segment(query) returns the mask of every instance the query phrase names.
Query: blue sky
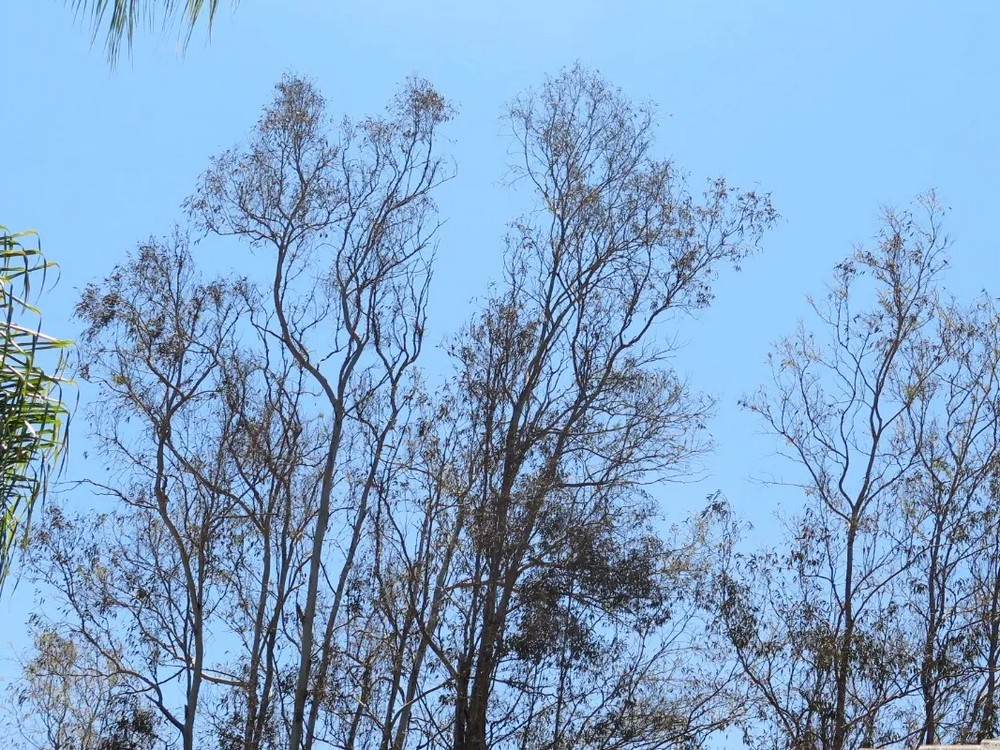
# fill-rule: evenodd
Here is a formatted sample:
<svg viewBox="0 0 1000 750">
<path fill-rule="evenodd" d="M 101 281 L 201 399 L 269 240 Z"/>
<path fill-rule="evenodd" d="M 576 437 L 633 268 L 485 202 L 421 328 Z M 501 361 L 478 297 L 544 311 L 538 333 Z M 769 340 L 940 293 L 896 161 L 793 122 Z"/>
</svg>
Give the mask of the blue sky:
<svg viewBox="0 0 1000 750">
<path fill-rule="evenodd" d="M 401 81 L 415 73 L 429 78 L 460 111 L 447 132 L 459 175 L 439 193 L 444 218 L 430 326 L 438 341 L 469 315 L 470 302 L 501 269 L 502 234 L 517 201 L 502 183 L 508 144 L 499 117 L 504 102 L 575 60 L 599 70 L 633 97 L 655 101 L 662 113 L 658 144 L 694 181 L 721 174 L 736 184 L 771 192 L 783 220 L 742 272 L 720 278 L 716 305 L 682 331 L 688 344 L 676 361 L 693 386 L 718 397 L 718 415 L 711 426 L 719 448 L 706 462 L 704 481 L 660 490 L 667 516 L 677 519 L 718 488 L 773 541 L 775 505 L 796 499 L 749 479 L 793 470 L 772 460 L 773 443 L 735 401 L 769 377 L 763 360 L 770 344 L 806 313 L 805 294 L 821 294 L 833 265 L 876 229 L 880 205 L 903 204 L 932 187 L 952 210 L 946 226 L 955 241 L 949 288 L 961 297 L 997 287 L 998 146 L 1000 49 L 1000 2 L 704 0 L 697 2 L 518 0 L 496 3 L 419 0 L 348 3 L 337 0 L 243 0 L 234 14 L 224 1 L 209 43 L 201 27 L 182 56 L 174 32 L 140 34 L 133 59 L 110 71 L 102 47 L 61 0 L 5 3 L 0 15 L 6 45 L 0 66 L 2 167 L 0 221 L 14 229 L 38 229 L 47 254 L 62 266 L 61 283 L 44 300 L 47 329 L 70 338 L 78 332 L 69 315 L 81 286 L 105 274 L 140 239 L 168 231 L 210 155 L 238 141 L 249 129 L 284 71 L 310 75 L 326 95 L 332 112 L 358 116 L 381 108 Z M 17 640 L 32 588 L 24 584 L 0 605 L 2 641 Z M 209 268 L 247 268 L 248 256 L 204 242 L 199 248 Z M 69 476 L 84 475 L 85 425 L 78 419 Z"/>
</svg>

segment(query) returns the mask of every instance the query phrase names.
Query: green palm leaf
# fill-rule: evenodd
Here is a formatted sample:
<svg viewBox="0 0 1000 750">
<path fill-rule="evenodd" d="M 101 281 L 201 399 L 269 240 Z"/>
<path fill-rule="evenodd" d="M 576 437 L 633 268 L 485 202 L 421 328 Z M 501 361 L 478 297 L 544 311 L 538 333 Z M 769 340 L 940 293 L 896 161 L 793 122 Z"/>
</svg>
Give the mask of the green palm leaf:
<svg viewBox="0 0 1000 750">
<path fill-rule="evenodd" d="M 185 43 L 189 40 L 193 29 L 200 17 L 207 16 L 209 31 L 221 0 L 68 0 L 78 15 L 82 13 L 91 17 L 94 38 L 104 33 L 106 37 L 106 46 L 109 58 L 114 65 L 120 55 L 123 41 L 130 52 L 136 30 L 141 27 L 152 27 L 162 12 L 161 22 L 166 28 L 179 20 L 183 26 Z"/>
<path fill-rule="evenodd" d="M 65 378 L 65 352 L 70 343 L 47 336 L 37 329 L 40 312 L 30 304 L 33 285 L 43 286 L 47 272 L 55 266 L 44 259 L 39 249 L 24 247 L 21 241 L 34 233 L 9 234 L 4 226 L 0 226 L 0 380 L 0 587 L 6 578 L 19 533 L 26 525 L 36 504 L 45 494 L 52 471 L 57 466 L 66 442 L 69 412 L 62 398 L 62 387 L 70 381 Z"/>
</svg>

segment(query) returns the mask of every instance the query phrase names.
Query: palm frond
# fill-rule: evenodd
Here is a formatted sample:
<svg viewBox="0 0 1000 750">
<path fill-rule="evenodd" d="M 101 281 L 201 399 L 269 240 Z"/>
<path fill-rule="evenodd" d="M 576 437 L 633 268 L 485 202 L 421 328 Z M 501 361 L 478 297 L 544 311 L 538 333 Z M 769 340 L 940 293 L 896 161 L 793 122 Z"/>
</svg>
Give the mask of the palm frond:
<svg viewBox="0 0 1000 750">
<path fill-rule="evenodd" d="M 141 29 L 152 29 L 158 20 L 165 29 L 179 22 L 183 30 L 184 45 L 188 43 L 199 18 L 206 17 L 209 35 L 221 0 L 68 0 L 77 15 L 90 16 L 94 41 L 103 34 L 109 61 L 114 65 L 119 59 L 124 45 L 126 50 L 131 53 L 135 33 Z"/>
<path fill-rule="evenodd" d="M 38 248 L 25 247 L 21 241 L 35 233 L 10 234 L 0 225 L 0 587 L 6 578 L 20 532 L 26 528 L 33 509 L 46 492 L 51 474 L 58 466 L 67 442 L 69 411 L 62 398 L 62 388 L 70 382 L 65 376 L 66 352 L 71 343 L 48 336 L 26 321 L 39 322 L 40 312 L 30 303 L 35 283 L 41 289 L 54 264 L 46 261 Z"/>
</svg>

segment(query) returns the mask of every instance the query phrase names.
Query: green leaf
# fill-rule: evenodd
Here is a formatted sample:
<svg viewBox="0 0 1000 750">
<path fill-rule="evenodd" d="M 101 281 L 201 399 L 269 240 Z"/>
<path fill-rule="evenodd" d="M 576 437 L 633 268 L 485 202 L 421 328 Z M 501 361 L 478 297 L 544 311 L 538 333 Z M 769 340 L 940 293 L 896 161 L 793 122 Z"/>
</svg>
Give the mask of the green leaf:
<svg viewBox="0 0 1000 750">
<path fill-rule="evenodd" d="M 48 273 L 55 265 L 46 261 L 39 249 L 24 246 L 21 241 L 36 236 L 34 232 L 8 233 L 6 227 L 0 226 L 0 587 L 6 579 L 17 541 L 30 519 L 32 511 L 46 493 L 51 475 L 59 466 L 68 435 L 69 411 L 62 397 L 62 388 L 71 382 L 65 377 L 66 351 L 72 342 L 52 338 L 38 330 L 39 310 L 30 303 L 34 288 L 42 289 Z"/>
</svg>

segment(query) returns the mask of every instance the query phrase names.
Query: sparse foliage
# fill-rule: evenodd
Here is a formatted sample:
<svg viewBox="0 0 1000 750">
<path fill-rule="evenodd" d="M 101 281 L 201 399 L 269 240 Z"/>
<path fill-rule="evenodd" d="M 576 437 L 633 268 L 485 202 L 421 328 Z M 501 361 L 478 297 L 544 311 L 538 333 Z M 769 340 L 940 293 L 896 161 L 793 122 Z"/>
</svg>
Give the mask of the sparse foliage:
<svg viewBox="0 0 1000 750">
<path fill-rule="evenodd" d="M 693 745 L 730 719 L 730 671 L 707 658 L 713 637 L 700 618 L 699 599 L 709 569 L 709 528 L 701 523 L 664 538 L 647 485 L 686 474 L 709 442 L 702 426 L 711 406 L 671 370 L 671 322 L 710 303 L 714 276 L 750 255 L 776 216 L 767 197 L 712 181 L 701 198 L 652 149 L 652 114 L 588 71 L 574 67 L 512 104 L 507 116 L 518 151 L 512 169 L 536 199 L 536 210 L 511 225 L 504 277 L 448 346 L 454 374 L 438 387 L 427 386 L 419 372 L 437 222 L 432 192 L 450 173 L 436 150 L 439 128 L 452 116 L 446 101 L 424 81 L 411 80 L 382 116 L 333 126 L 317 90 L 305 79 L 284 78 L 246 144 L 215 157 L 187 205 L 190 218 L 208 236 L 234 237 L 267 271 L 250 278 L 202 279 L 185 233 L 145 243 L 104 281 L 86 288 L 76 311 L 85 324 L 83 375 L 100 390 L 90 423 L 111 473 L 92 487 L 114 500 L 111 512 L 97 517 L 51 512 L 38 565 L 60 591 L 70 616 L 60 629 L 95 653 L 103 677 L 140 701 L 116 727 L 142 734 L 146 715 L 159 717 L 161 741 L 189 748 L 205 743 L 231 749 L 379 748 L 661 748 Z"/>
<path fill-rule="evenodd" d="M 805 507 L 787 522 L 788 545 L 748 556 L 731 550 L 719 563 L 718 596 L 722 628 L 729 639 L 755 702 L 744 726 L 753 747 L 840 750 L 983 735 L 969 724 L 968 706 L 981 686 L 976 657 L 988 628 L 988 607 L 976 603 L 974 568 L 989 558 L 995 523 L 986 491 L 998 468 L 998 312 L 985 300 L 970 311 L 941 300 L 940 277 L 946 264 L 941 208 L 932 195 L 920 200 L 913 212 L 886 212 L 875 249 L 860 248 L 838 267 L 826 304 L 813 304 L 820 330 L 803 328 L 780 343 L 771 358 L 776 386 L 747 399 L 745 406 L 761 417 L 782 443 L 784 453 L 797 467 Z"/>
</svg>

